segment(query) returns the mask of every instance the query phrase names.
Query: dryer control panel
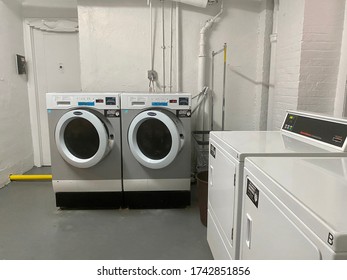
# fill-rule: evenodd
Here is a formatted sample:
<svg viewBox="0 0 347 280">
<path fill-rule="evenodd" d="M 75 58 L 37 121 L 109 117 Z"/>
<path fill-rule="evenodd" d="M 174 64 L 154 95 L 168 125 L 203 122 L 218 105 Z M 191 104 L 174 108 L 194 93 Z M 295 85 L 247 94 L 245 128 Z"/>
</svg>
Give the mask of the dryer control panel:
<svg viewBox="0 0 347 280">
<path fill-rule="evenodd" d="M 326 116 L 321 116 L 307 113 L 299 112 L 292 112 L 288 111 L 286 116 L 282 127 L 282 131 L 294 135 L 308 139 L 308 140 L 337 148 L 343 151 L 346 151 L 347 145 L 347 120 L 343 119 L 339 119 Z"/>
<path fill-rule="evenodd" d="M 46 100 L 47 105 L 47 109 L 65 109 L 79 107 L 90 107 L 98 109 L 120 109 L 120 98 L 118 93 L 47 93 Z"/>
</svg>

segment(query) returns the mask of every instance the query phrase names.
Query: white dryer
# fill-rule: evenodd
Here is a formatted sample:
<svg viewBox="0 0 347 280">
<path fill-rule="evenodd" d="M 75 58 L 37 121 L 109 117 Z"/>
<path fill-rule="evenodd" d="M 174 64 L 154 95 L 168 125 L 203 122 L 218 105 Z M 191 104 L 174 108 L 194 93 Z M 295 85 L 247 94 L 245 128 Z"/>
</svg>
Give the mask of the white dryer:
<svg viewBox="0 0 347 280">
<path fill-rule="evenodd" d="M 48 93 L 46 97 L 48 117 L 53 181 L 52 182 L 57 206 L 63 208 L 102 208 L 106 207 L 119 208 L 122 203 L 121 164 L 121 139 L 120 116 L 120 99 L 118 93 Z"/>
<path fill-rule="evenodd" d="M 300 112 L 287 112 L 281 131 L 233 131 L 211 132 L 210 137 L 208 208 L 207 240 L 213 255 L 215 259 L 239 259 L 240 245 L 240 235 L 242 200 L 242 194 L 244 162 L 247 157 L 301 157 L 306 156 L 311 157 L 346 156 L 347 120 L 339 119 Z"/>
<path fill-rule="evenodd" d="M 308 259 L 312 260 L 329 259 L 347 259 L 347 221 L 346 217 L 347 209 L 347 158 L 270 158 L 248 158 L 245 163 L 243 196 L 244 206 L 242 217 L 241 250 L 240 258 L 245 260 L 264 259 Z"/>
<path fill-rule="evenodd" d="M 184 93 L 167 94 L 159 93 L 124 93 L 121 95 L 122 121 L 123 186 L 125 206 L 131 208 L 163 208 L 184 207 L 190 204 L 191 145 L 191 95 Z"/>
</svg>

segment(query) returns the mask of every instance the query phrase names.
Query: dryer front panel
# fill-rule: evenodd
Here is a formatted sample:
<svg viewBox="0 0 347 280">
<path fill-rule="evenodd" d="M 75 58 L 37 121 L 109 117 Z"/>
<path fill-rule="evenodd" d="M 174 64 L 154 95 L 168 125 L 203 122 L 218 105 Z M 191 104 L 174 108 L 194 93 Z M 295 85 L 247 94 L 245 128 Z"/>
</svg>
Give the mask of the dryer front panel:
<svg viewBox="0 0 347 280">
<path fill-rule="evenodd" d="M 133 155 L 140 164 L 152 169 L 159 169 L 168 166 L 176 157 L 183 145 L 184 141 L 184 136 L 179 119 L 173 113 L 156 110 L 148 110 L 140 113 L 134 118 L 129 127 L 128 134 L 128 141 L 129 147 Z"/>
<path fill-rule="evenodd" d="M 109 132 L 109 127 L 106 123 L 107 119 L 97 112 L 81 109 L 75 109 L 68 112 L 61 117 L 57 124 L 55 132 L 55 139 L 58 151 L 65 161 L 74 166 L 80 168 L 88 168 L 93 166 L 100 162 L 108 153 L 112 147 L 114 134 Z"/>
</svg>

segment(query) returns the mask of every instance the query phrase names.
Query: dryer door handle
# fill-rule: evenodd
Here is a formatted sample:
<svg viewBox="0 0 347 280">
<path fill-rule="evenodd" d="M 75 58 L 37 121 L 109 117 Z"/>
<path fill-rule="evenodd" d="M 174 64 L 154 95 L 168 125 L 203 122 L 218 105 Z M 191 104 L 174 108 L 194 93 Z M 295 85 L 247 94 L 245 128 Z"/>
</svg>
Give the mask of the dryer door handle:
<svg viewBox="0 0 347 280">
<path fill-rule="evenodd" d="M 246 215 L 246 244 L 249 249 L 251 249 L 251 245 L 252 229 L 252 219 L 248 213 Z"/>
<path fill-rule="evenodd" d="M 212 188 L 213 186 L 213 167 L 214 166 L 210 165 L 209 178 L 209 187 Z"/>
</svg>

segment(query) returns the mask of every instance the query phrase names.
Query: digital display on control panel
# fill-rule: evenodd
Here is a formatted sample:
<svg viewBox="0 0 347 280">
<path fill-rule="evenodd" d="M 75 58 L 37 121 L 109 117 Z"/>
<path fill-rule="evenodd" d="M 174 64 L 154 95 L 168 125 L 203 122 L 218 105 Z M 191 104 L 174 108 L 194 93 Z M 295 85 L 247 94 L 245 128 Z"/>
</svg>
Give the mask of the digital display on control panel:
<svg viewBox="0 0 347 280">
<path fill-rule="evenodd" d="M 321 119 L 311 118 L 303 116 L 292 114 L 288 114 L 284 123 L 282 129 L 287 131 L 323 142 L 338 147 L 342 147 L 346 140 L 347 134 L 347 124 L 337 123 L 332 121 Z"/>
<path fill-rule="evenodd" d="M 179 105 L 189 105 L 189 98 L 187 97 L 179 97 Z"/>
<path fill-rule="evenodd" d="M 116 97 L 106 97 L 105 100 L 106 98 L 105 103 L 107 105 L 116 105 Z"/>
</svg>

